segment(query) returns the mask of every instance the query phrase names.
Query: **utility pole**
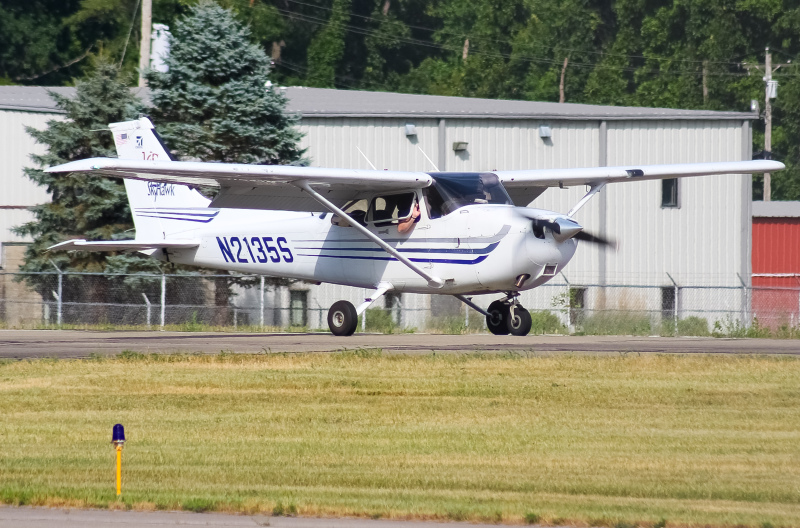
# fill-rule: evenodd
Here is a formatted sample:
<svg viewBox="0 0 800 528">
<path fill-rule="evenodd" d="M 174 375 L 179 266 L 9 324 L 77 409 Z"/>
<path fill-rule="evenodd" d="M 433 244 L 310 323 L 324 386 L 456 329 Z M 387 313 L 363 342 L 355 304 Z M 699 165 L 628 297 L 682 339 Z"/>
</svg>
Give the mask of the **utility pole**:
<svg viewBox="0 0 800 528">
<path fill-rule="evenodd" d="M 150 64 L 151 44 L 152 14 L 152 0 L 142 0 L 142 20 L 141 37 L 138 87 L 144 87 L 146 83 L 143 75 L 145 70 L 149 68 Z"/>
<path fill-rule="evenodd" d="M 764 73 L 765 89 L 765 130 L 764 153 L 765 159 L 771 159 L 772 155 L 772 147 L 771 142 L 772 130 L 772 115 L 771 100 L 777 97 L 778 82 L 773 79 L 772 74 L 783 66 L 790 66 L 791 60 L 784 64 L 778 64 L 773 67 L 771 54 L 768 46 L 765 50 L 765 65 L 755 65 L 743 63 L 748 70 L 752 67 Z M 763 175 L 764 180 L 763 197 L 763 201 L 771 201 L 771 176 L 768 172 Z"/>
<path fill-rule="evenodd" d="M 771 160 L 771 153 L 772 149 L 771 144 L 772 113 L 771 104 L 770 89 L 772 81 L 772 67 L 771 54 L 768 46 L 765 51 L 765 73 L 764 80 L 766 84 L 765 95 L 765 130 L 764 149 L 766 158 Z M 763 201 L 771 201 L 771 173 L 764 173 L 763 178 Z"/>
</svg>

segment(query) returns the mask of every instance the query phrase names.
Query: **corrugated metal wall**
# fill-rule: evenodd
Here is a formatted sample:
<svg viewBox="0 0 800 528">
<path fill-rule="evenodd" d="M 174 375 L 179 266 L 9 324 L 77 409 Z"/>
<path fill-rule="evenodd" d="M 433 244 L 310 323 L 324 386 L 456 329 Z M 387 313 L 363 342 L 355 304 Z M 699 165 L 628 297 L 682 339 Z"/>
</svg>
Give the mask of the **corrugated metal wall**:
<svg viewBox="0 0 800 528">
<path fill-rule="evenodd" d="M 13 234 L 10 229 L 15 226 L 33 220 L 33 215 L 26 210 L 19 208 L 35 205 L 48 201 L 49 197 L 44 188 L 36 185 L 23 174 L 22 168 L 35 166 L 28 156 L 43 153 L 45 149 L 34 141 L 32 137 L 26 133 L 25 126 L 31 126 L 38 129 L 44 129 L 48 120 L 58 117 L 50 114 L 10 111 L 1 111 L 0 116 L 0 177 L 2 179 L 2 193 L 0 193 L 0 242 L 17 242 L 26 240 Z"/>
<path fill-rule="evenodd" d="M 797 295 L 800 285 L 800 218 L 772 217 L 753 218 L 752 247 L 753 286 L 761 289 L 754 290 L 752 301 L 753 312 L 760 324 L 776 329 L 783 325 L 795 326 L 800 308 L 800 300 Z"/>
<path fill-rule="evenodd" d="M 305 134 L 300 144 L 307 149 L 313 166 L 337 168 L 370 169 L 370 165 L 358 151 L 359 148 L 377 169 L 417 171 L 434 171 L 433 165 L 427 161 L 423 152 L 436 164 L 438 146 L 438 123 L 435 119 L 417 120 L 361 118 L 338 118 L 330 119 L 308 118 L 303 120 L 300 129 Z M 405 123 L 413 123 L 416 128 L 416 136 L 406 137 L 405 132 Z"/>
<path fill-rule="evenodd" d="M 800 274 L 800 218 L 767 217 L 769 218 L 753 218 L 752 251 L 753 274 Z M 773 281 L 763 280 L 754 278 L 754 284 L 769 286 L 787 286 L 796 287 L 798 283 L 795 279 Z"/>
<path fill-rule="evenodd" d="M 657 284 L 672 285 L 667 272 L 680 284 L 713 284 L 739 286 L 737 271 L 746 280 L 747 273 L 741 257 L 748 241 L 742 239 L 743 208 L 750 207 L 743 198 L 743 179 L 750 176 L 724 175 L 679 180 L 679 208 L 661 208 L 661 181 L 652 181 L 610 185 L 607 190 L 608 209 L 608 233 L 621 241 L 618 253 L 608 252 L 608 279 L 621 280 L 634 284 Z M 733 161 L 742 159 L 742 129 L 740 121 L 690 121 L 626 122 L 608 123 L 608 165 Z"/>
</svg>

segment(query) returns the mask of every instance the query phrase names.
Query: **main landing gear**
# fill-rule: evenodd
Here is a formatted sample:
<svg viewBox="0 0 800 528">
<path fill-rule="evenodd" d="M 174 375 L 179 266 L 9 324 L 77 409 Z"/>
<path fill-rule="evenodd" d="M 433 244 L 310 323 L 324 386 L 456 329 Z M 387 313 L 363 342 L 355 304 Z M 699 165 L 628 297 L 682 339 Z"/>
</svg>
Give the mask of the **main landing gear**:
<svg viewBox="0 0 800 528">
<path fill-rule="evenodd" d="M 503 300 L 498 300 L 491 303 L 487 311 L 486 322 L 488 328 L 493 335 L 508 335 L 525 336 L 530 332 L 532 324 L 530 312 L 521 305 L 515 296 L 510 296 Z"/>
<path fill-rule="evenodd" d="M 338 301 L 333 304 L 329 310 L 327 318 L 330 330 L 335 336 L 349 336 L 353 335 L 357 327 L 359 315 L 364 314 L 368 307 L 388 291 L 393 289 L 393 284 L 381 281 L 371 296 L 366 298 L 362 304 L 357 308 L 350 302 L 343 300 Z"/>
<path fill-rule="evenodd" d="M 334 303 L 329 310 L 327 318 L 330 330 L 335 336 L 350 336 L 356 331 L 358 320 L 358 315 L 356 309 L 353 304 L 347 301 L 341 300 Z"/>
</svg>

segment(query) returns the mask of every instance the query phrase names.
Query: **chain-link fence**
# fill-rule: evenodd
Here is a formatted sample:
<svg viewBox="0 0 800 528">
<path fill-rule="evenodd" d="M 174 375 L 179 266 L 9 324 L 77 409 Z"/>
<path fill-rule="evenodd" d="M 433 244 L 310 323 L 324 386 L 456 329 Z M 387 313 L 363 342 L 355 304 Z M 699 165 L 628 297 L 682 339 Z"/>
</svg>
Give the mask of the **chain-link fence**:
<svg viewBox="0 0 800 528">
<path fill-rule="evenodd" d="M 261 276 L 187 274 L 181 275 L 53 273 L 8 273 L 0 275 L 0 322 L 8 328 L 141 328 L 185 330 L 224 329 L 257 330 L 326 330 L 328 307 L 342 298 L 358 306 L 372 291 L 335 285 L 292 284 Z M 520 302 L 532 312 L 533 332 L 626 335 L 708 335 L 797 337 L 800 333 L 800 288 L 756 288 L 745 286 L 685 286 L 675 283 L 663 285 L 577 284 L 554 281 L 519 296 Z M 425 331 L 453 333 L 486 331 L 484 318 L 452 297 L 390 292 L 374 304 L 361 319 L 359 330 L 382 332 Z M 500 295 L 474 296 L 473 301 L 484 307 Z"/>
</svg>

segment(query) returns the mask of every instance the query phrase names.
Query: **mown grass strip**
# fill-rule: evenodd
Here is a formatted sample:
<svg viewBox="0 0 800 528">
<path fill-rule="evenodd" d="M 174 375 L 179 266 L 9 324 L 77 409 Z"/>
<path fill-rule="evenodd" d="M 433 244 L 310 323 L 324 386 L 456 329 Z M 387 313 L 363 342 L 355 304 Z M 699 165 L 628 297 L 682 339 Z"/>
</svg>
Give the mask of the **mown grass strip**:
<svg viewBox="0 0 800 528">
<path fill-rule="evenodd" d="M 402 356 L 364 350 L 328 355 L 287 355 L 151 356 L 128 352 L 115 358 L 72 361 L 28 361 L 0 364 L 0 502 L 18 504 L 235 511 L 556 524 L 630 525 L 793 526 L 800 525 L 800 363 L 794 358 L 724 356 L 580 356 L 458 355 Z M 128 439 L 124 452 L 122 501 L 114 497 L 114 452 L 109 443 L 113 423 L 124 423 Z"/>
</svg>

